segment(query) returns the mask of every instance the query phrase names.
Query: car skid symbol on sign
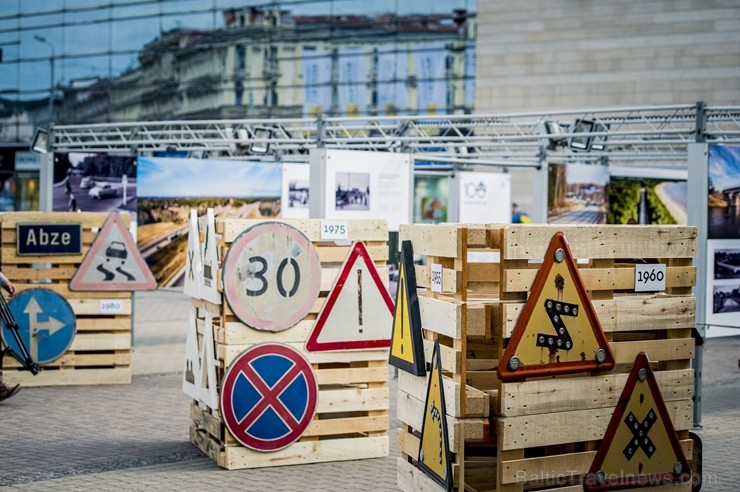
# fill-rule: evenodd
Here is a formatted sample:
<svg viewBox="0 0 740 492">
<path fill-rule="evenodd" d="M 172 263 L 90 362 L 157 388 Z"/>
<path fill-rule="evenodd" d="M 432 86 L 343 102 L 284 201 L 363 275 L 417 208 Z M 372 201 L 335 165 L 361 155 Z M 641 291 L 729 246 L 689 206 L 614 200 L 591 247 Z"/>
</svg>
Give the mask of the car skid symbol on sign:
<svg viewBox="0 0 740 492">
<path fill-rule="evenodd" d="M 116 277 L 116 272 L 124 276 L 127 281 L 134 281 L 135 277 L 123 269 L 128 254 L 125 243 L 118 241 L 112 241 L 105 251 L 105 264 L 99 264 L 96 268 L 99 272 L 103 273 L 104 277 L 103 281 L 114 281 Z M 122 264 L 117 267 L 113 268 L 113 271 L 106 267 L 110 263 L 115 266 L 113 262 L 117 259 L 120 259 Z"/>
</svg>

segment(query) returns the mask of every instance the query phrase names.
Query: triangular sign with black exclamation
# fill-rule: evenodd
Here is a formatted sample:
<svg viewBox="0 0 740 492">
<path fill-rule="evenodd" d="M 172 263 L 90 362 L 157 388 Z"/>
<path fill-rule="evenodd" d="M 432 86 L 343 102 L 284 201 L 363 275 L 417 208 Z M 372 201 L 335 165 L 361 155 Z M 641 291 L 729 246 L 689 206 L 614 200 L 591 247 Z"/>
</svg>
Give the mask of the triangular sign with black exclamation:
<svg viewBox="0 0 740 492">
<path fill-rule="evenodd" d="M 397 288 L 389 357 L 389 364 L 412 374 L 419 376 L 426 375 L 421 320 L 418 299 L 411 241 L 404 240 L 402 243 L 398 283 Z"/>
</svg>

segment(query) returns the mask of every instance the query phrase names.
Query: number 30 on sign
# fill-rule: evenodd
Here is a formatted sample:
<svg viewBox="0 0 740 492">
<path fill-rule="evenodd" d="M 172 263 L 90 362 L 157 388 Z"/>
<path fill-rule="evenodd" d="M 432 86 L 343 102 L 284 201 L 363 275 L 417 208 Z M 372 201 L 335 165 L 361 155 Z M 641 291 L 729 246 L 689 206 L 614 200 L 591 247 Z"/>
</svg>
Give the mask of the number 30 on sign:
<svg viewBox="0 0 740 492">
<path fill-rule="evenodd" d="M 242 322 L 255 329 L 275 332 L 284 330 L 296 324 L 309 313 L 318 298 L 320 287 L 320 264 L 316 250 L 310 240 L 298 230 L 286 224 L 274 222 L 264 222 L 247 229 L 234 240 L 226 254 L 223 267 L 223 288 L 225 297 L 232 311 Z"/>
</svg>

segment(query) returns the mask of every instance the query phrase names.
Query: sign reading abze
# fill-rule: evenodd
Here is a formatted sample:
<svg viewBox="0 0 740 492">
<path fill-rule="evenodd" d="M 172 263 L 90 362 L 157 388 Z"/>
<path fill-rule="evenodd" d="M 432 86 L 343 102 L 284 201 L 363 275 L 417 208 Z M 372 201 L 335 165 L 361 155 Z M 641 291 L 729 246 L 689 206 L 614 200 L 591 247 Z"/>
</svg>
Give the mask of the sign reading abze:
<svg viewBox="0 0 740 492">
<path fill-rule="evenodd" d="M 81 244 L 82 240 L 80 223 L 61 224 L 57 223 L 28 223 L 24 224 L 17 224 L 17 252 L 18 256 L 61 255 L 81 255 Z"/>
</svg>

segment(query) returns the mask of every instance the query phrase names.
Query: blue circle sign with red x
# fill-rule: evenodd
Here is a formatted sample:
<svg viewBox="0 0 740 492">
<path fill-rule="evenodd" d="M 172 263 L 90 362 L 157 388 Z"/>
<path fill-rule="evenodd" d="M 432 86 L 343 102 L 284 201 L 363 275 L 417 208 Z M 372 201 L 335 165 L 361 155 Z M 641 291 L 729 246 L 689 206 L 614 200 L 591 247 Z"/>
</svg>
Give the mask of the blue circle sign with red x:
<svg viewBox="0 0 740 492">
<path fill-rule="evenodd" d="M 221 397 L 221 408 L 226 426 L 235 438 L 245 446 L 258 451 L 274 451 L 285 448 L 300 438 L 313 419 L 316 409 L 318 397 L 318 385 L 311 365 L 298 351 L 286 345 L 274 343 L 266 343 L 254 346 L 244 351 L 232 362 L 223 379 Z"/>
</svg>

